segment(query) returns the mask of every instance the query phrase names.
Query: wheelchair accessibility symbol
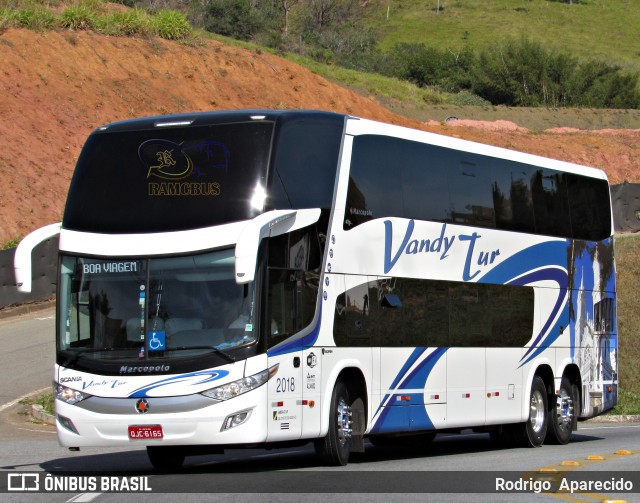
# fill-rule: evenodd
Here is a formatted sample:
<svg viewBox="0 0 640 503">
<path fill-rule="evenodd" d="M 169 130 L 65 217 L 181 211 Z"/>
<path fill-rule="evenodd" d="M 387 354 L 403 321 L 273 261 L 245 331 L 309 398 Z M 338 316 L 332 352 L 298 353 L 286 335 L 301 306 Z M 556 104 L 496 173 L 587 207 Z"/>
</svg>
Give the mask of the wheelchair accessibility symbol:
<svg viewBox="0 0 640 503">
<path fill-rule="evenodd" d="M 147 347 L 148 351 L 161 351 L 165 350 L 165 346 L 166 336 L 165 331 L 151 331 L 149 335 L 147 342 Z"/>
</svg>

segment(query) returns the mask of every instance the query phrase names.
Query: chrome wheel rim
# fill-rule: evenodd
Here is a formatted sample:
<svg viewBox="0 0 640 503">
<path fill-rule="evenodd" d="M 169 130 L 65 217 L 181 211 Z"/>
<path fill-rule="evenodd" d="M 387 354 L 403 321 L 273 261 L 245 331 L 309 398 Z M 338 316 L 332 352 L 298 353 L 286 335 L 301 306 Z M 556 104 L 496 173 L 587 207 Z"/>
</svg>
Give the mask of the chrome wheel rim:
<svg viewBox="0 0 640 503">
<path fill-rule="evenodd" d="M 544 401 L 541 392 L 537 390 L 532 393 L 531 397 L 530 406 L 530 418 L 529 420 L 533 431 L 538 434 L 542 431 L 544 424 L 545 418 Z"/>
<path fill-rule="evenodd" d="M 560 394 L 556 400 L 556 420 L 559 428 L 564 429 L 571 428 L 574 415 L 574 406 L 572 397 L 567 392 L 564 388 L 560 390 Z"/>
<path fill-rule="evenodd" d="M 352 423 L 351 419 L 352 415 L 351 407 L 341 398 L 339 401 L 337 408 L 337 420 L 338 440 L 341 446 L 345 445 L 351 437 L 352 433 L 351 425 Z"/>
</svg>

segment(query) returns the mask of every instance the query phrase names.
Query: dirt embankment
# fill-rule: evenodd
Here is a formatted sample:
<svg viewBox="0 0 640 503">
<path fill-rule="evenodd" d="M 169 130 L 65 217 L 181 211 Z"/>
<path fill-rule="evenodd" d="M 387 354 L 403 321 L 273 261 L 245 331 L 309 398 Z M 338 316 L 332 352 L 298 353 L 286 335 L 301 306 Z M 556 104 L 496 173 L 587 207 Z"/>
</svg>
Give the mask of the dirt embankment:
<svg viewBox="0 0 640 503">
<path fill-rule="evenodd" d="M 0 165 L 0 244 L 25 234 L 45 224 L 60 221 L 70 177 L 83 142 L 92 130 L 105 123 L 138 116 L 197 111 L 246 108 L 320 109 L 350 114 L 464 138 L 601 168 L 607 171 L 612 183 L 640 181 L 640 130 L 579 131 L 558 130 L 535 134 L 504 121 L 493 123 L 453 121 L 446 124 L 417 122 L 391 112 L 383 107 L 372 97 L 364 97 L 334 84 L 289 61 L 262 52 L 227 46 L 213 41 L 191 46 L 154 39 L 150 40 L 110 37 L 84 32 L 35 32 L 11 29 L 0 34 L 0 143 L 3 155 Z"/>
</svg>

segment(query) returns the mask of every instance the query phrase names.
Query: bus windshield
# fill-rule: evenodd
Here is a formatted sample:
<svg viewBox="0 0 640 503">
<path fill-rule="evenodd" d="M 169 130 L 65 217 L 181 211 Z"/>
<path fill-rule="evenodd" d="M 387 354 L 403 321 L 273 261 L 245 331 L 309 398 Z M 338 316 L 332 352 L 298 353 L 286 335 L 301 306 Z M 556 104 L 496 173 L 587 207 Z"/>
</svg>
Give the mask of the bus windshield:
<svg viewBox="0 0 640 503">
<path fill-rule="evenodd" d="M 264 122 L 122 131 L 100 131 L 93 134 L 84 147 L 72 179 L 63 221 L 64 228 L 80 231 L 113 234 L 164 232 L 201 228 L 253 218 L 257 213 L 251 202 L 255 190 L 265 190 L 273 123 Z"/>
<path fill-rule="evenodd" d="M 199 255 L 152 259 L 103 259 L 63 256 L 61 262 L 60 307 L 57 348 L 64 364 L 73 367 L 77 361 L 84 367 L 92 360 L 159 364 L 163 362 L 214 353 L 229 361 L 235 360 L 229 351 L 255 342 L 257 335 L 253 313 L 254 300 L 252 286 L 235 284 L 233 248 Z"/>
</svg>

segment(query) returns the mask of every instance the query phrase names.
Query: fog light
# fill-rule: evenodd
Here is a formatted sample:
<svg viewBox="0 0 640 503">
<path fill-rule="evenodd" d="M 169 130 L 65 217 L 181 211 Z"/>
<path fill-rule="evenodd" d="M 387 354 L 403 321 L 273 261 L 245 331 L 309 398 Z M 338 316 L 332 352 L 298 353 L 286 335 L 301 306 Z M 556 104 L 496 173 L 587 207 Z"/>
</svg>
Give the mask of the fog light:
<svg viewBox="0 0 640 503">
<path fill-rule="evenodd" d="M 79 434 L 72 421 L 68 418 L 64 416 L 57 414 L 57 417 L 56 415 L 58 421 L 63 427 L 76 434 Z"/>
<path fill-rule="evenodd" d="M 252 409 L 245 409 L 247 410 L 240 411 L 226 417 L 224 421 L 220 431 L 222 432 L 245 423 L 251 415 Z"/>
</svg>

